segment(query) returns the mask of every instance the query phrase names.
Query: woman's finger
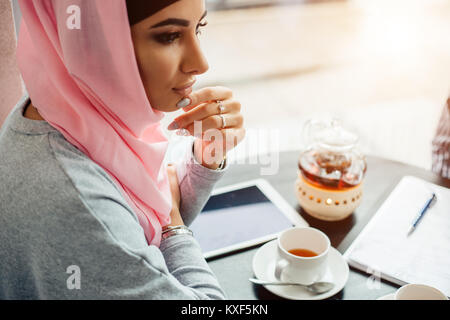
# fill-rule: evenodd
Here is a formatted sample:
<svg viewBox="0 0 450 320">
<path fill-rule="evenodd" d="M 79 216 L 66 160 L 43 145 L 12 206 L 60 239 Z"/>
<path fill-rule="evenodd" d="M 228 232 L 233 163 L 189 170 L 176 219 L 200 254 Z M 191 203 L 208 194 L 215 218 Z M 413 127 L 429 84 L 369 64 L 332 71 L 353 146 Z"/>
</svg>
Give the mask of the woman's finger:
<svg viewBox="0 0 450 320">
<path fill-rule="evenodd" d="M 188 131 L 190 135 L 197 135 L 202 134 L 209 130 L 214 129 L 221 130 L 225 128 L 242 128 L 244 121 L 242 114 L 238 113 L 236 114 L 230 113 L 219 115 L 214 115 L 200 121 L 197 121 L 186 126 L 184 129 Z M 195 132 L 196 129 L 200 132 Z"/>
<path fill-rule="evenodd" d="M 233 93 L 231 89 L 225 87 L 219 86 L 213 87 L 206 87 L 191 93 L 188 97 L 191 101 L 188 107 L 183 108 L 184 111 L 188 111 L 194 108 L 200 104 L 207 102 L 211 102 L 219 100 L 224 100 L 232 98 Z"/>
<path fill-rule="evenodd" d="M 186 127 L 191 124 L 195 121 L 200 121 L 212 116 L 219 114 L 236 113 L 240 112 L 241 108 L 240 102 L 233 100 L 227 100 L 220 102 L 223 107 L 222 111 L 219 110 L 219 103 L 216 102 L 206 103 L 208 104 L 202 104 L 176 118 L 168 127 L 169 130 L 173 130 Z"/>
</svg>

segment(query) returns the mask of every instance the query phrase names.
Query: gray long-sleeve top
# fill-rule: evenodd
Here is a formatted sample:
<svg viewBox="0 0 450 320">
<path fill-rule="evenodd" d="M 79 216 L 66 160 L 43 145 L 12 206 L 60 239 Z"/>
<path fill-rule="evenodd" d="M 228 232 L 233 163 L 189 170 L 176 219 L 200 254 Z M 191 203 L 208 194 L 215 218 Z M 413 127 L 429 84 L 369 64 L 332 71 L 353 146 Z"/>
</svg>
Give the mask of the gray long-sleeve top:
<svg viewBox="0 0 450 320">
<path fill-rule="evenodd" d="M 204 259 L 197 240 L 189 235 L 176 235 L 162 241 L 160 247 L 148 245 L 137 218 L 107 173 L 77 148 L 66 140 L 62 134 L 46 122 L 28 119 L 23 116 L 24 109 L 30 100 L 26 93 L 9 115 L 0 131 L 0 299 L 224 299 L 225 295 L 211 270 Z M 189 225 L 205 204 L 215 183 L 220 179 L 226 169 L 219 171 L 210 170 L 197 163 L 190 149 L 184 159 L 177 164 L 177 171 L 181 195 L 181 213 L 185 223 Z"/>
</svg>

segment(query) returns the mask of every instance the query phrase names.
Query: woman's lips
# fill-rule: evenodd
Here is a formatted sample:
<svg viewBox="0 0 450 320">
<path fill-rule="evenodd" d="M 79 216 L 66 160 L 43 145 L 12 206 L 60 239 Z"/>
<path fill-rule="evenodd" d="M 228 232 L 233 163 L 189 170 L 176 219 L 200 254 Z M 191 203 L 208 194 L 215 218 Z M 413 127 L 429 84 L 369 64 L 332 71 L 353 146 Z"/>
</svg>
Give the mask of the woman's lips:
<svg viewBox="0 0 450 320">
<path fill-rule="evenodd" d="M 195 79 L 188 83 L 185 83 L 185 86 L 181 86 L 177 88 L 173 88 L 174 91 L 183 96 L 187 96 L 188 95 L 192 92 L 192 88 L 196 81 Z"/>
<path fill-rule="evenodd" d="M 173 89 L 175 92 L 182 96 L 186 96 L 190 94 L 192 91 L 192 84 L 191 86 L 184 89 Z"/>
</svg>

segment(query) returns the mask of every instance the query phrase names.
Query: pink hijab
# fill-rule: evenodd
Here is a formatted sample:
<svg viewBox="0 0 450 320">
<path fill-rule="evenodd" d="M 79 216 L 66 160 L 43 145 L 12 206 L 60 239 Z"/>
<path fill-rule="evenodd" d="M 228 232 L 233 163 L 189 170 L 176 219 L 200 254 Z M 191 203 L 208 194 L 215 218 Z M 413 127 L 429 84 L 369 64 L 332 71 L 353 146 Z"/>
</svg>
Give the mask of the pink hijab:
<svg viewBox="0 0 450 320">
<path fill-rule="evenodd" d="M 110 175 L 137 216 L 148 243 L 159 246 L 162 226 L 170 223 L 171 199 L 170 187 L 163 161 L 168 143 L 159 123 L 164 114 L 151 107 L 141 80 L 132 42 L 125 0 L 19 0 L 23 17 L 18 41 L 17 58 L 20 71 L 33 104 L 44 119 L 74 145 L 99 165 Z"/>
</svg>

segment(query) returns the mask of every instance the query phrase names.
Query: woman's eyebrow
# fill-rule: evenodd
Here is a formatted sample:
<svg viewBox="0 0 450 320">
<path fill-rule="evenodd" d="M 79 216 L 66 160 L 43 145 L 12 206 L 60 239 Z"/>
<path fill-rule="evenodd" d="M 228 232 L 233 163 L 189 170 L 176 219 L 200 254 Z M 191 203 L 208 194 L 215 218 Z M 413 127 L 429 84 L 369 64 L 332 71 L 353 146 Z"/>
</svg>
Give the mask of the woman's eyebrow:
<svg viewBox="0 0 450 320">
<path fill-rule="evenodd" d="M 190 23 L 188 20 L 181 19 L 175 18 L 169 18 L 154 25 L 149 28 L 151 29 L 156 28 L 168 25 L 177 25 L 185 27 L 188 27 Z M 207 10 L 206 10 L 200 19 L 200 22 L 207 14 Z"/>
</svg>

